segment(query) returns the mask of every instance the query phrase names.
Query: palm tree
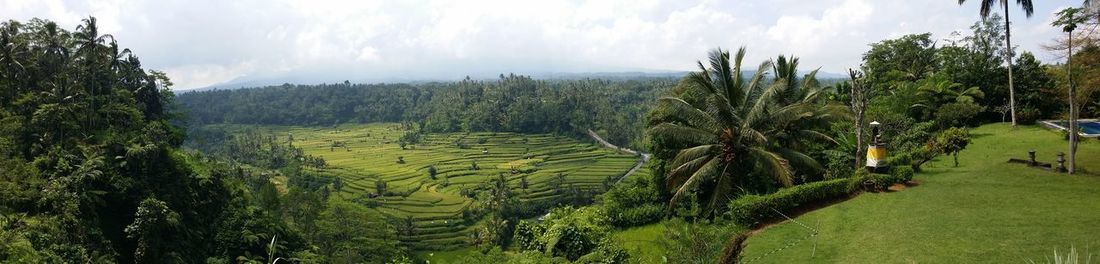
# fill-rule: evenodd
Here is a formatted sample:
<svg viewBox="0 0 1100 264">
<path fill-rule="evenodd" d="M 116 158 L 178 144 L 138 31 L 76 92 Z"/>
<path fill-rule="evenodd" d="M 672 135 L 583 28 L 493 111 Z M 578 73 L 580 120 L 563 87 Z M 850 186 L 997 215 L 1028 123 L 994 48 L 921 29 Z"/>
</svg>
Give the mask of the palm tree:
<svg viewBox="0 0 1100 264">
<path fill-rule="evenodd" d="M 1005 27 L 1006 32 L 1005 36 L 1008 53 L 1006 57 L 1008 65 L 1009 106 L 1010 104 L 1011 118 L 1013 127 L 1017 126 L 1015 107 L 1013 79 L 1012 65 L 1013 55 L 1011 41 L 1011 36 L 1008 0 L 999 0 L 999 2 L 1004 9 Z M 1034 8 L 1032 0 L 1016 0 L 1016 3 L 1025 11 L 1026 17 L 1030 18 L 1034 12 Z M 981 0 L 980 14 L 984 18 L 988 17 L 996 0 Z M 963 5 L 967 0 L 958 0 L 958 4 Z"/>
<path fill-rule="evenodd" d="M 0 100 L 0 106 L 6 106 L 14 103 L 17 95 L 22 87 L 17 83 L 25 69 L 21 61 L 26 54 L 26 49 L 25 45 L 17 42 L 15 38 L 19 33 L 19 23 L 14 21 L 0 23 L 0 70 L 0 82 L 7 82 L 5 86 L 0 86 L 0 89 L 7 91 Z M 4 85 L 5 83 L 0 83 L 0 85 Z"/>
<path fill-rule="evenodd" d="M 733 66 L 728 51 L 717 49 L 709 54 L 709 68 L 698 62 L 700 71 L 689 74 L 681 83 L 675 96 L 659 98 L 658 107 L 651 116 L 650 126 L 647 132 L 661 148 L 677 151 L 671 162 L 666 184 L 670 190 L 676 190 L 670 201 L 670 207 L 697 189 L 703 187 L 708 189 L 698 190 L 705 202 L 705 215 L 711 216 L 735 194 L 735 190 L 763 181 L 769 184 L 794 185 L 796 169 L 820 169 L 820 164 L 799 150 L 802 142 L 815 139 L 833 141 L 814 126 L 838 115 L 823 110 L 843 108 L 818 103 L 817 98 L 820 88 L 789 84 L 796 81 L 780 78 L 766 86 L 764 77 L 772 62 L 763 62 L 752 77 L 746 80 L 741 71 L 745 49 L 741 47 L 736 54 Z M 782 72 L 788 65 L 774 68 Z"/>
<path fill-rule="evenodd" d="M 924 83 L 918 87 L 916 95 L 920 98 L 921 102 L 913 105 L 912 108 L 922 108 L 931 109 L 949 103 L 975 103 L 976 99 L 984 97 L 984 93 L 977 86 L 966 87 L 961 84 L 946 78 L 940 79 L 929 79 Z"/>
<path fill-rule="evenodd" d="M 100 65 L 101 61 L 102 51 L 101 47 L 110 40 L 114 42 L 114 37 L 108 34 L 100 35 L 98 31 L 97 21 L 95 17 L 90 17 L 82 19 L 82 24 L 77 26 L 76 31 L 73 36 L 78 45 L 76 52 L 81 56 L 85 68 L 81 70 L 84 72 L 83 79 L 85 87 L 88 91 L 89 99 L 92 107 L 87 112 L 87 121 L 93 129 L 96 124 L 96 118 L 95 114 L 98 108 L 98 95 L 105 92 L 100 90 L 110 89 L 101 83 L 104 79 L 100 73 L 107 68 Z M 116 56 L 112 52 L 111 57 Z"/>
</svg>

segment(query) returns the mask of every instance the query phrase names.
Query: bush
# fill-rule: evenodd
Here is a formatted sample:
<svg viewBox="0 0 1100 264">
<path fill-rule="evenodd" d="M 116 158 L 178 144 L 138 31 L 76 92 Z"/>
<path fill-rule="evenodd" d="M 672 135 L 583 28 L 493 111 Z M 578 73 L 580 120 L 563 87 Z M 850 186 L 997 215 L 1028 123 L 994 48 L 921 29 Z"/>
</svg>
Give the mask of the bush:
<svg viewBox="0 0 1100 264">
<path fill-rule="evenodd" d="M 1025 108 L 1019 109 L 1016 113 L 1016 119 L 1019 124 L 1030 125 L 1034 124 L 1041 118 L 1041 114 L 1039 110 L 1034 108 L 1026 107 Z"/>
<path fill-rule="evenodd" d="M 853 179 L 860 179 L 860 177 L 854 178 L 845 178 L 804 184 L 782 189 L 774 193 L 765 196 L 757 195 L 746 195 L 730 202 L 727 217 L 736 223 L 748 226 L 754 226 L 763 222 L 783 217 L 775 212 L 778 211 L 785 214 L 792 213 L 794 209 L 807 204 L 845 197 L 858 190 L 853 188 Z"/>
<path fill-rule="evenodd" d="M 971 137 L 968 130 L 953 127 L 938 134 L 936 138 L 930 146 L 933 151 L 940 154 L 952 155 L 954 159 L 954 165 L 958 167 L 958 153 L 965 149 L 971 141 Z"/>
<path fill-rule="evenodd" d="M 514 234 L 513 242 L 520 250 L 545 251 L 545 244 L 541 243 L 538 239 L 545 231 L 545 227 L 541 225 L 527 221 L 522 221 L 517 224 Z"/>
<path fill-rule="evenodd" d="M 639 179 L 634 181 L 629 181 L 613 187 L 607 192 L 603 194 L 600 198 L 611 224 L 620 227 L 629 227 L 642 225 L 659 221 L 663 217 L 666 210 L 664 203 L 660 198 L 658 191 L 648 180 L 643 179 Z"/>
<path fill-rule="evenodd" d="M 894 184 L 905 183 L 911 180 L 914 173 L 913 168 L 906 166 L 896 166 L 891 169 L 890 174 L 879 174 L 866 172 L 861 170 L 853 180 L 851 187 L 853 190 L 872 191 L 883 191 Z"/>
<path fill-rule="evenodd" d="M 623 263 L 629 263 L 629 254 L 620 246 L 610 239 L 604 239 L 594 251 L 578 259 L 573 263 L 604 263 L 608 264 Z"/>
<path fill-rule="evenodd" d="M 667 263 L 719 263 L 722 259 L 731 237 L 743 235 L 738 226 L 718 223 L 696 222 L 687 222 L 678 218 L 666 223 L 666 230 L 658 243 L 667 252 L 665 256 Z"/>
<path fill-rule="evenodd" d="M 941 127 L 959 127 L 976 125 L 978 120 L 976 116 L 986 108 L 973 103 L 950 103 L 940 107 L 935 114 L 935 123 Z"/>
<path fill-rule="evenodd" d="M 906 182 L 911 181 L 915 172 L 911 167 L 905 166 L 895 166 L 891 168 L 890 174 L 894 176 L 898 180 L 902 182 Z"/>
<path fill-rule="evenodd" d="M 563 257 L 572 261 L 596 251 L 608 235 L 606 214 L 597 205 L 575 209 L 567 205 L 567 207 L 553 208 L 542 223 L 534 223 L 522 221 L 517 225 L 513 239 L 521 249 L 543 251 L 553 256 Z"/>
</svg>

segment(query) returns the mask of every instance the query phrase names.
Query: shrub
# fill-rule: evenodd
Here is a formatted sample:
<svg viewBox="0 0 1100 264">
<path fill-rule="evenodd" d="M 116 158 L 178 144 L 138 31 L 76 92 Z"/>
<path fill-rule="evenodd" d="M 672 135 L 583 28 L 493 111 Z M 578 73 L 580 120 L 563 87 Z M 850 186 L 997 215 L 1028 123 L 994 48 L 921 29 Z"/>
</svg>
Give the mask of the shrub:
<svg viewBox="0 0 1100 264">
<path fill-rule="evenodd" d="M 902 182 L 906 182 L 911 181 L 915 172 L 911 167 L 905 166 L 895 166 L 891 168 L 890 174 L 894 176 L 898 180 Z"/>
<path fill-rule="evenodd" d="M 954 127 L 971 126 L 976 125 L 977 115 L 985 109 L 985 107 L 972 103 L 950 103 L 940 107 L 935 114 L 935 122 L 941 127 Z"/>
<path fill-rule="evenodd" d="M 387 190 L 387 184 L 384 180 L 380 179 L 379 179 L 377 180 L 376 180 L 375 184 L 377 195 L 385 195 Z"/>
<path fill-rule="evenodd" d="M 892 185 L 901 183 L 903 184 L 909 182 L 915 173 L 912 167 L 908 166 L 896 166 L 891 168 L 890 173 L 886 174 L 871 173 L 861 169 L 852 180 L 850 187 L 853 191 L 883 191 Z"/>
<path fill-rule="evenodd" d="M 1020 109 L 1016 112 L 1016 119 L 1019 124 L 1030 125 L 1034 124 L 1042 117 L 1040 111 L 1034 108 L 1028 107 Z"/>
<path fill-rule="evenodd" d="M 594 251 L 578 259 L 573 263 L 605 263 L 609 264 L 620 263 L 629 263 L 629 254 L 613 240 L 605 238 Z"/>
<path fill-rule="evenodd" d="M 783 217 L 775 212 L 778 211 L 786 215 L 802 205 L 845 197 L 857 190 L 852 188 L 853 177 L 809 183 L 782 189 L 774 193 L 765 196 L 757 195 L 746 195 L 729 202 L 727 216 L 736 223 L 748 226 L 753 226 L 763 222 Z"/>
<path fill-rule="evenodd" d="M 737 226 L 719 223 L 715 224 L 703 222 L 687 222 L 680 219 L 675 219 L 666 223 L 666 230 L 658 243 L 666 250 L 667 263 L 718 263 L 723 257 L 727 244 L 732 237 L 741 235 Z"/>
<path fill-rule="evenodd" d="M 522 221 L 517 224 L 512 242 L 521 250 L 545 251 L 545 244 L 541 243 L 538 238 L 541 234 L 545 232 L 545 228 L 541 225 L 527 221 Z"/>
<path fill-rule="evenodd" d="M 659 221 L 664 215 L 666 208 L 658 193 L 658 191 L 652 183 L 645 179 L 632 180 L 613 187 L 607 192 L 603 194 L 600 198 L 611 224 L 621 227 L 629 227 L 642 225 Z"/>
<path fill-rule="evenodd" d="M 597 206 L 590 206 L 577 209 L 568 206 L 553 209 L 542 223 L 534 223 L 522 221 L 517 225 L 513 239 L 522 250 L 537 250 L 545 252 L 553 256 L 563 257 L 570 260 L 575 260 L 596 251 L 601 242 L 606 240 L 608 235 L 606 214 Z"/>
<path fill-rule="evenodd" d="M 958 167 L 958 153 L 965 149 L 971 141 L 969 130 L 953 127 L 946 130 L 937 135 L 936 139 L 930 147 L 932 149 L 937 153 L 952 155 L 954 159 L 954 165 Z"/>
</svg>

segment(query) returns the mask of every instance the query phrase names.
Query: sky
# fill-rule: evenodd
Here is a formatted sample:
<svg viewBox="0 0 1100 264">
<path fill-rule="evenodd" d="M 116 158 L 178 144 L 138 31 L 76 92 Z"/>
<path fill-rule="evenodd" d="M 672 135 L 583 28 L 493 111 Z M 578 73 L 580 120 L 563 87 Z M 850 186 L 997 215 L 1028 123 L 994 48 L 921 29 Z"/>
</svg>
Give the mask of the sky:
<svg viewBox="0 0 1100 264">
<path fill-rule="evenodd" d="M 550 73 L 693 70 L 710 49 L 746 47 L 746 64 L 753 65 L 785 53 L 801 57 L 801 69 L 841 73 L 858 66 L 870 43 L 907 34 L 930 32 L 939 40 L 950 38 L 951 31 L 970 33 L 969 26 L 979 19 L 979 1 L 972 0 L 960 6 L 956 0 L 780 0 L 758 1 L 714 0 L 659 0 L 551 1 L 495 0 L 449 1 L 420 0 L 398 1 L 251 0 L 231 1 L 209 0 L 0 0 L 0 19 L 26 20 L 35 17 L 52 20 L 71 30 L 89 15 L 97 17 L 101 33 L 111 34 L 140 57 L 145 68 L 166 71 L 179 91 L 247 80 L 293 80 L 300 83 L 436 80 L 455 80 L 470 76 L 495 76 L 501 73 L 533 74 Z M 1081 4 L 1081 0 L 1037 0 L 1033 17 L 1026 19 L 1020 7 L 1011 8 L 1013 44 L 1049 63 L 1058 58 L 1040 48 L 1062 33 L 1050 25 L 1054 11 Z"/>
</svg>

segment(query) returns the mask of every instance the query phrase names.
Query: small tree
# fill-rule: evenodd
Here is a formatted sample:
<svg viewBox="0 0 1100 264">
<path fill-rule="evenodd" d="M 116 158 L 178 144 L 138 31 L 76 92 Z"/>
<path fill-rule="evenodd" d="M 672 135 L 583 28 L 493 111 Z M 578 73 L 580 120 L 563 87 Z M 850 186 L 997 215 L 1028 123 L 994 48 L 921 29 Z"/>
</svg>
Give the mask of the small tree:
<svg viewBox="0 0 1100 264">
<path fill-rule="evenodd" d="M 561 191 L 560 187 L 564 182 L 564 174 L 563 174 L 559 172 L 556 176 L 556 177 L 548 181 L 548 187 L 553 190 L 555 194 L 559 194 Z"/>
<path fill-rule="evenodd" d="M 1058 17 L 1051 25 L 1057 27 L 1062 27 L 1064 32 L 1068 33 L 1068 40 L 1067 45 L 1068 51 L 1066 67 L 1067 69 L 1069 108 L 1068 118 L 1069 148 L 1068 173 L 1073 174 L 1075 171 L 1075 161 L 1077 145 L 1077 118 L 1079 110 L 1076 101 L 1077 101 L 1076 88 L 1074 82 L 1072 67 L 1073 47 L 1073 32 L 1079 24 L 1085 23 L 1087 18 L 1078 14 L 1086 11 L 1082 8 L 1067 8 L 1057 13 Z"/>
<path fill-rule="evenodd" d="M 940 133 L 935 140 L 935 144 L 939 151 L 944 154 L 953 156 L 954 160 L 954 166 L 958 167 L 958 153 L 965 149 L 971 141 L 971 138 L 968 130 L 956 127 L 952 127 Z"/>
<path fill-rule="evenodd" d="M 471 170 L 478 170 L 480 169 L 478 165 L 476 160 L 474 161 L 472 161 L 471 166 L 470 165 Z"/>
<path fill-rule="evenodd" d="M 412 236 L 415 235 L 416 231 L 415 221 L 412 215 L 408 215 L 404 220 L 400 226 L 400 230 L 401 234 L 408 236 Z"/>
<path fill-rule="evenodd" d="M 404 164 L 406 163 L 403 156 L 399 156 L 397 162 L 399 164 Z"/>
<path fill-rule="evenodd" d="M 376 191 L 379 196 L 385 195 L 385 194 L 387 190 L 387 184 L 384 180 L 380 179 L 378 179 L 375 183 Z"/>
<path fill-rule="evenodd" d="M 430 165 L 428 169 L 428 172 L 430 179 L 435 180 L 437 179 L 437 174 L 438 172 L 435 166 L 434 165 Z"/>
<path fill-rule="evenodd" d="M 521 175 L 520 181 L 520 185 L 521 189 L 526 189 L 528 188 L 528 184 L 527 175 L 525 174 L 523 175 Z"/>
</svg>

